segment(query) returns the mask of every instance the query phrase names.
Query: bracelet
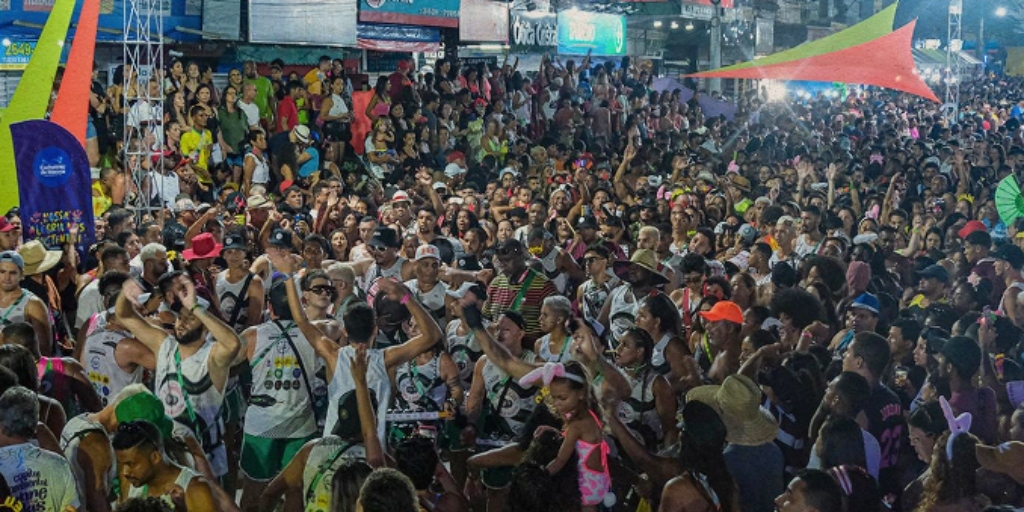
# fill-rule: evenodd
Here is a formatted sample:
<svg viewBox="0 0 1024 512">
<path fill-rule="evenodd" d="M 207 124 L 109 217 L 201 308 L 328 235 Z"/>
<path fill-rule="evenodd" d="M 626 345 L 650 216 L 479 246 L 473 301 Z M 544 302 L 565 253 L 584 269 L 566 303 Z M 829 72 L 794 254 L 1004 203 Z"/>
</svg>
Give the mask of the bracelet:
<svg viewBox="0 0 1024 512">
<path fill-rule="evenodd" d="M 198 302 L 189 308 L 190 313 L 195 313 L 196 309 L 199 308 L 201 309 L 202 307 Z"/>
<path fill-rule="evenodd" d="M 412 297 L 410 293 L 406 293 L 400 301 L 400 305 L 405 305 L 410 301 Z"/>
</svg>

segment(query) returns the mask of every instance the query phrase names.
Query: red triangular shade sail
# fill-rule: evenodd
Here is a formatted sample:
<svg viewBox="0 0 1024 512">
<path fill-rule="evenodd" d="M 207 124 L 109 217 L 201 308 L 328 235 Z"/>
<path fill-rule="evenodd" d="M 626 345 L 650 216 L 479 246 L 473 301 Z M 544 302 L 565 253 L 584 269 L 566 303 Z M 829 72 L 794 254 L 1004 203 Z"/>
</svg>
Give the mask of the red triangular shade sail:
<svg viewBox="0 0 1024 512">
<path fill-rule="evenodd" d="M 915 20 L 897 30 L 860 44 L 797 59 L 760 65 L 756 61 L 687 76 L 706 78 L 770 79 L 851 83 L 880 86 L 913 94 L 936 102 L 940 101 L 919 75 L 911 51 Z"/>
</svg>

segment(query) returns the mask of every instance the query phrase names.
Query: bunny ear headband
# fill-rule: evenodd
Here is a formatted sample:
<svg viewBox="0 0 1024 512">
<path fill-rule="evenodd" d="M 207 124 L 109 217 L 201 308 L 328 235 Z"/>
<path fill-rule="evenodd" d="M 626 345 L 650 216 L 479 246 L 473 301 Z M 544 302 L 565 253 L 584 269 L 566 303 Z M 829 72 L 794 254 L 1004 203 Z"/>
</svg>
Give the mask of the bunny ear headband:
<svg viewBox="0 0 1024 512">
<path fill-rule="evenodd" d="M 565 378 L 582 384 L 586 384 L 584 379 L 576 375 L 566 372 L 563 364 L 547 362 L 542 366 L 533 370 L 525 375 L 519 380 L 519 384 L 524 387 L 535 385 L 539 380 L 544 386 L 548 386 L 556 378 Z"/>
<path fill-rule="evenodd" d="M 955 417 L 950 405 L 944 397 L 940 397 L 940 404 L 949 427 L 950 433 L 946 445 L 946 450 L 947 460 L 952 462 L 953 456 L 953 445 L 955 438 L 961 434 L 968 433 L 972 422 L 972 415 L 969 413 L 963 413 Z"/>
</svg>

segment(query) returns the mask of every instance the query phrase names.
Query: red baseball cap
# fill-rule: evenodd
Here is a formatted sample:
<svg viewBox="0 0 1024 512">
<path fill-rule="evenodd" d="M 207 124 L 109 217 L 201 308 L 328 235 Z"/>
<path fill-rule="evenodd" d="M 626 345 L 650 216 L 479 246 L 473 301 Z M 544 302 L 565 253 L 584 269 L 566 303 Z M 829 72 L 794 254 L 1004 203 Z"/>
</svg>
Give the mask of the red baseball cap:
<svg viewBox="0 0 1024 512">
<path fill-rule="evenodd" d="M 979 231 L 987 231 L 987 228 L 983 222 L 976 220 L 971 220 L 966 223 L 957 233 L 962 240 L 972 233 Z"/>
<path fill-rule="evenodd" d="M 729 301 L 722 301 L 715 304 L 712 309 L 706 312 L 700 312 L 699 315 L 706 320 L 714 322 L 719 321 L 727 321 L 732 323 L 743 324 L 743 314 L 740 308 L 736 303 Z"/>
<path fill-rule="evenodd" d="M 15 230 L 17 227 L 10 223 L 6 217 L 0 216 L 0 232 L 9 232 Z"/>
</svg>

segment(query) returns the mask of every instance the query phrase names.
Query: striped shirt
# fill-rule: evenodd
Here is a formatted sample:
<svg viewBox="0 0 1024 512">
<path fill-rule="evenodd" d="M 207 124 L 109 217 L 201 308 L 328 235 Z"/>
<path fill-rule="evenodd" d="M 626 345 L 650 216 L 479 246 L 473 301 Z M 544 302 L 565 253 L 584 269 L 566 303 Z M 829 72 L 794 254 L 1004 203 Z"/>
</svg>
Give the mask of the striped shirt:
<svg viewBox="0 0 1024 512">
<path fill-rule="evenodd" d="M 532 347 L 537 338 L 543 335 L 539 325 L 539 316 L 542 303 L 547 296 L 557 295 L 556 289 L 546 276 L 531 269 L 526 270 L 532 277 L 529 287 L 516 311 L 523 316 L 527 326 L 526 333 L 523 341 L 525 346 Z M 499 274 L 491 283 L 488 288 L 488 301 L 483 311 L 493 319 L 497 319 L 500 315 L 511 308 L 527 278 L 525 276 L 514 285 L 506 274 Z"/>
</svg>

